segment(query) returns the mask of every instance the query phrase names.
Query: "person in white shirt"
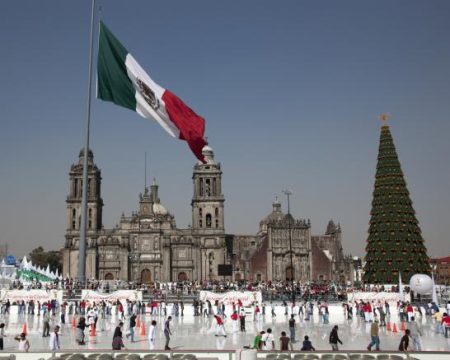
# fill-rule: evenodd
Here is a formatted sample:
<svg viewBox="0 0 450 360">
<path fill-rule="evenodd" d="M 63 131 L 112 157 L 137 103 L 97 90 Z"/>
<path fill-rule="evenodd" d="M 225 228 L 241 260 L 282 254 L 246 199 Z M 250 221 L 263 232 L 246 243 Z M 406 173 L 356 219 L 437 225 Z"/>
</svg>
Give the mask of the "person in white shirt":
<svg viewBox="0 0 450 360">
<path fill-rule="evenodd" d="M 155 349 L 156 335 L 156 327 L 157 323 L 154 319 L 151 323 L 151 325 L 149 328 L 149 336 L 148 334 L 149 348 L 150 350 L 154 350 Z"/>
<path fill-rule="evenodd" d="M 58 326 L 57 325 L 54 329 L 54 333 L 53 331 L 50 335 L 49 345 L 49 349 L 52 351 L 56 351 L 60 349 L 60 345 L 59 334 L 58 334 L 60 327 Z"/>
<path fill-rule="evenodd" d="M 21 333 L 21 334 L 15 337 L 15 341 L 16 339 L 19 343 L 18 350 L 21 351 L 28 352 L 30 347 L 29 341 L 26 339 L 26 335 L 25 333 Z"/>
<path fill-rule="evenodd" d="M 270 328 L 268 328 L 266 332 L 262 337 L 261 340 L 263 344 L 262 349 L 265 350 L 274 350 L 275 348 L 275 344 L 274 337 L 272 333 L 272 329 Z"/>
</svg>

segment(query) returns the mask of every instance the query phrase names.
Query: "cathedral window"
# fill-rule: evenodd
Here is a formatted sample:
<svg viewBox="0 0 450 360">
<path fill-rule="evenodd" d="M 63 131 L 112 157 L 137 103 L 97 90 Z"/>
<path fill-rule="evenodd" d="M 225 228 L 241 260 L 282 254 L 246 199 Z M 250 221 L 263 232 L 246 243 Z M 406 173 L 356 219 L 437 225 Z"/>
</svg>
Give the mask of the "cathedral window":
<svg viewBox="0 0 450 360">
<path fill-rule="evenodd" d="M 207 228 L 211 228 L 212 224 L 210 223 L 212 223 L 212 219 L 211 214 L 207 213 L 209 214 L 206 214 L 206 226 Z"/>
<path fill-rule="evenodd" d="M 215 227 L 218 228 L 219 228 L 219 221 L 216 217 L 215 223 Z"/>
<path fill-rule="evenodd" d="M 74 221 L 76 220 L 72 221 L 72 229 L 75 230 L 76 228 L 76 221 Z"/>
<path fill-rule="evenodd" d="M 91 229 L 92 227 L 92 222 L 90 219 L 88 223 L 88 228 Z"/>
<path fill-rule="evenodd" d="M 202 219 L 199 219 L 199 227 L 202 228 Z"/>
<path fill-rule="evenodd" d="M 210 179 L 206 179 L 205 182 L 205 194 L 206 196 L 210 196 L 211 194 L 211 181 Z"/>
<path fill-rule="evenodd" d="M 88 213 L 89 218 L 92 218 L 92 210 L 93 209 L 89 208 Z"/>
<path fill-rule="evenodd" d="M 72 218 L 76 218 L 76 209 L 72 209 Z"/>
<path fill-rule="evenodd" d="M 203 178 L 200 178 L 200 184 L 199 195 L 202 196 L 203 196 Z"/>
</svg>

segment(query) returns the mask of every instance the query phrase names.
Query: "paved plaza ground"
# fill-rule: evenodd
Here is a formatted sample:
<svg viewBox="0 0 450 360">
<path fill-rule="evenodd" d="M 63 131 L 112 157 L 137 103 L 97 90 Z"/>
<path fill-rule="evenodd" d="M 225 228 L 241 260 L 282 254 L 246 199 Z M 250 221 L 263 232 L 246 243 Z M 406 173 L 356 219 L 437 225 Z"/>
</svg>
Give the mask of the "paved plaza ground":
<svg viewBox="0 0 450 360">
<path fill-rule="evenodd" d="M 215 317 L 193 316 L 193 308 L 186 304 L 184 317 L 173 317 L 172 324 L 173 334 L 170 345 L 175 350 L 193 350 L 197 349 L 212 350 L 235 350 L 251 344 L 257 331 L 265 330 L 270 327 L 273 331 L 278 349 L 280 333 L 285 330 L 289 336 L 287 323 L 289 316 L 284 315 L 284 307 L 277 307 L 277 317 L 270 316 L 270 307 L 266 308 L 267 313 L 259 322 L 249 318 L 246 322 L 246 333 L 233 333 L 231 322 L 228 317 L 225 321 L 227 337 L 215 337 Z M 294 343 L 294 350 L 301 350 L 301 341 L 305 334 L 309 336 L 317 350 L 331 350 L 328 340 L 330 331 L 334 325 L 339 325 L 339 335 L 343 343 L 339 350 L 365 350 L 370 340 L 370 323 L 365 322 L 359 317 L 355 317 L 351 320 L 345 320 L 341 304 L 329 305 L 330 320 L 329 324 L 323 324 L 316 307 L 312 319 L 308 322 L 296 315 L 297 326 L 296 331 L 297 342 Z M 1 317 L 6 326 L 5 351 L 17 350 L 17 342 L 12 338 L 22 331 L 23 325 L 26 319 L 31 350 L 48 350 L 48 338 L 42 338 L 42 316 L 7 315 Z M 75 341 L 76 330 L 72 328 L 70 317 L 67 324 L 62 325 L 61 336 L 61 343 L 62 349 L 83 349 L 87 350 L 100 349 L 111 349 L 112 336 L 115 326 L 120 320 L 114 315 L 99 321 L 96 336 L 87 336 L 87 343 L 83 346 L 78 345 Z M 422 351 L 450 351 L 450 340 L 435 332 L 435 324 L 433 320 L 426 316 L 418 319 L 423 330 L 422 343 Z M 154 319 L 158 322 L 156 349 L 164 349 L 163 317 L 146 315 L 145 320 L 147 336 L 140 335 L 140 329 L 136 329 L 136 342 L 132 343 L 124 338 L 124 342 L 127 349 L 148 350 L 148 342 L 147 338 L 150 321 Z M 380 328 L 381 350 L 397 351 L 402 332 L 393 333 L 388 331 L 384 328 Z M 390 320 L 399 326 L 399 322 L 395 311 Z M 61 323 L 53 318 L 52 327 Z M 128 322 L 125 318 L 124 334 L 128 326 Z M 145 318 L 142 314 L 140 322 Z M 89 334 L 88 328 L 84 333 Z M 232 312 L 228 308 L 226 313 Z"/>
</svg>

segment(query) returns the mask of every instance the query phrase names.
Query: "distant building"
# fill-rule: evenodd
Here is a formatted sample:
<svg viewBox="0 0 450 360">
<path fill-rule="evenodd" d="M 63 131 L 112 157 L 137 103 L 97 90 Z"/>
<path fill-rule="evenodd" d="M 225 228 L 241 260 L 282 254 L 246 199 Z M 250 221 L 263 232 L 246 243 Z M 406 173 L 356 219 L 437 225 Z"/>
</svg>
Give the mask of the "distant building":
<svg viewBox="0 0 450 360">
<path fill-rule="evenodd" d="M 324 235 L 311 235 L 311 225 L 310 220 L 294 219 L 292 215 L 284 214 L 281 209 L 281 204 L 276 200 L 273 204 L 272 212 L 260 222 L 259 232 L 255 236 L 245 235 L 227 235 L 227 239 L 233 246 L 232 254 L 233 272 L 235 280 L 245 279 L 255 281 L 263 280 L 268 281 L 281 281 L 290 280 L 293 272 L 294 279 L 304 282 L 309 281 L 332 281 L 343 283 L 354 281 L 354 269 L 352 257 L 344 256 L 343 252 L 340 225 L 336 225 L 331 219 Z M 293 271 L 291 265 L 289 235 L 289 228 L 291 232 L 292 256 Z"/>
<path fill-rule="evenodd" d="M 447 257 L 431 259 L 431 264 L 433 269 L 435 278 L 435 282 L 440 285 L 450 285 L 450 256 Z"/>
<path fill-rule="evenodd" d="M 94 163 L 92 150 L 88 155 L 88 197 L 86 263 L 86 277 L 111 280 L 118 279 L 143 283 L 191 280 L 196 281 L 224 279 L 235 280 L 288 280 L 292 278 L 304 282 L 312 280 L 344 282 L 353 281 L 353 261 L 343 255 L 340 225 L 330 221 L 324 235 L 312 236 L 310 220 L 296 219 L 291 215 L 284 214 L 278 201 L 274 201 L 272 212 L 261 221 L 257 235 L 243 235 L 225 234 L 224 211 L 224 196 L 221 191 L 222 173 L 220 163 L 215 163 L 213 150 L 207 145 L 202 151 L 208 163 L 197 163 L 193 170 L 193 195 L 191 204 L 192 226 L 186 229 L 177 228 L 174 216 L 161 204 L 156 181 L 140 195 L 137 210 L 129 216 L 122 214 L 117 226 L 111 229 L 105 229 L 102 222 L 103 202 L 101 195 L 101 171 Z M 77 163 L 72 165 L 69 175 L 69 194 L 66 201 L 67 215 L 67 225 L 65 245 L 63 252 L 63 276 L 77 277 L 81 206 L 82 177 L 84 153 L 82 149 Z M 219 274 L 219 264 L 231 264 L 232 271 L 230 275 Z M 289 230 L 292 247 L 292 265 L 289 239 Z"/>
</svg>

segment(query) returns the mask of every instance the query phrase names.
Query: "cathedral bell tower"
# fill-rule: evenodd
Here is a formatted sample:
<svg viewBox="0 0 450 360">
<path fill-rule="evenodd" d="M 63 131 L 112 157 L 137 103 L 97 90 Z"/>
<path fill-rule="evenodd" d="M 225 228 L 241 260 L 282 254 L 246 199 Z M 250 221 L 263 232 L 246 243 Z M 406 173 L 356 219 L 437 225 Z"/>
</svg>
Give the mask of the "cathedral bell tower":
<svg viewBox="0 0 450 360">
<path fill-rule="evenodd" d="M 206 163 L 198 163 L 194 166 L 193 177 L 193 181 L 192 218 L 192 232 L 199 244 L 201 264 L 199 268 L 198 278 L 202 280 L 219 279 L 218 269 L 218 265 L 226 263 L 224 219 L 224 197 L 222 193 L 221 182 L 222 173 L 220 163 L 215 163 L 213 149 L 207 145 L 202 150 Z"/>
<path fill-rule="evenodd" d="M 69 174 L 69 193 L 66 200 L 66 242 L 64 251 L 63 268 L 63 276 L 68 275 L 72 277 L 77 278 L 79 237 L 80 237 L 81 211 L 84 151 L 83 148 L 79 154 L 79 158 L 78 162 L 72 165 Z M 89 148 L 88 155 L 88 195 L 87 218 L 87 249 L 86 272 L 86 277 L 95 277 L 97 266 L 95 245 L 98 234 L 102 227 L 102 217 L 103 201 L 101 197 L 101 170 L 95 165 L 93 153 Z"/>
</svg>

